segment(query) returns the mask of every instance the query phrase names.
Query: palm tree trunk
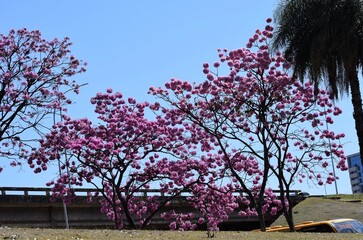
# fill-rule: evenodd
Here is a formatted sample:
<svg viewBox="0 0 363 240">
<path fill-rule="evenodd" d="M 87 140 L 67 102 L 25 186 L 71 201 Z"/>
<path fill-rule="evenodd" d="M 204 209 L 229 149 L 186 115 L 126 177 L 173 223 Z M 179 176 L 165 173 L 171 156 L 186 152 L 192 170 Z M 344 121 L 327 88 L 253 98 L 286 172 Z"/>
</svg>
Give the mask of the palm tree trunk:
<svg viewBox="0 0 363 240">
<path fill-rule="evenodd" d="M 355 125 L 358 138 L 358 142 L 360 150 L 360 156 L 362 164 L 363 166 L 363 116 L 362 101 L 359 83 L 357 72 L 350 78 L 350 83 L 351 95 L 352 99 L 351 99 L 353 107 L 353 116 L 355 120 Z"/>
</svg>

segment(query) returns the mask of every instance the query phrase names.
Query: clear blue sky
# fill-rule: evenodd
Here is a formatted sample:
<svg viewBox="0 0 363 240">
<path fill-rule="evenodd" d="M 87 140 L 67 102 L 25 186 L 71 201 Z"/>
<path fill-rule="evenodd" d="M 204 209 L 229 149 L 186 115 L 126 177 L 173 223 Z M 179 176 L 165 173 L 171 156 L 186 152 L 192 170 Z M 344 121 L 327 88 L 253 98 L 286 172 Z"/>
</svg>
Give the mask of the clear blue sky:
<svg viewBox="0 0 363 240">
<path fill-rule="evenodd" d="M 194 82 L 205 80 L 202 71 L 202 63 L 217 61 L 217 48 L 235 49 L 244 46 L 256 29 L 265 27 L 265 19 L 271 16 L 278 0 L 256 0 L 252 1 L 230 0 L 225 1 L 207 0 L 186 0 L 182 1 L 140 0 L 129 1 L 115 0 L 102 1 L 90 0 L 64 0 L 60 1 L 38 0 L 25 1 L 14 0 L 1 2 L 0 32 L 6 34 L 11 29 L 26 28 L 30 30 L 39 29 L 46 39 L 69 37 L 73 43 L 72 51 L 75 56 L 88 62 L 87 72 L 77 77 L 78 82 L 88 84 L 75 99 L 77 103 L 70 108 L 69 115 L 75 118 L 86 117 L 96 119 L 89 99 L 98 92 L 111 88 L 122 93 L 126 96 L 131 96 L 141 101 L 154 99 L 146 93 L 150 86 L 163 86 L 166 81 L 173 77 Z M 22 169 L 10 169 L 3 160 L 0 165 L 5 166 L 4 172 L 0 174 L 0 186 L 43 186 L 46 181 L 55 176 L 50 170 L 47 174 L 35 175 L 26 166 Z M 351 154 L 358 151 L 350 100 L 347 98 L 337 103 L 345 111 L 332 129 L 346 133 L 346 153 Z M 315 194 L 334 193 L 334 186 L 321 187 L 309 186 L 305 184 L 294 187 Z M 337 184 L 341 193 L 351 193 L 347 171 L 339 174 L 341 181 Z"/>
</svg>

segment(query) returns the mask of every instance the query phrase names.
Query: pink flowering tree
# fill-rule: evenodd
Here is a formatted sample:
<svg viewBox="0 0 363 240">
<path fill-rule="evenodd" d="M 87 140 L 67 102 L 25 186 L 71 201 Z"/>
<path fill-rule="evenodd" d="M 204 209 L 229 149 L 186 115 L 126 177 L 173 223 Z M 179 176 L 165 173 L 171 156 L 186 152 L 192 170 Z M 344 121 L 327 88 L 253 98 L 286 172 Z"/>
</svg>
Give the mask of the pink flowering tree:
<svg viewBox="0 0 363 240">
<path fill-rule="evenodd" d="M 302 181 L 304 178 L 319 185 L 334 182 L 336 178 L 331 170 L 333 164 L 342 170 L 346 170 L 345 157 L 339 140 L 345 135 L 327 131 L 327 124 L 333 124 L 333 117 L 340 114 L 341 110 L 332 104 L 329 93 L 322 90 L 315 95 L 311 83 L 302 84 L 288 74 L 290 63 L 279 53 L 270 52 L 269 43 L 273 28 L 268 24 L 263 31 L 257 30 L 254 36 L 247 42 L 247 47 L 234 50 L 218 50 L 220 59 L 211 66 L 207 63 L 203 64 L 203 71 L 206 75 L 206 80 L 201 83 L 192 83 L 175 79 L 165 84 L 166 89 L 160 88 L 151 88 L 150 92 L 168 104 L 163 110 L 169 118 L 176 122 L 182 122 L 187 129 L 195 134 L 204 135 L 206 140 L 201 142 L 203 151 L 211 153 L 217 151 L 222 157 L 216 159 L 215 164 L 219 165 L 221 173 L 231 178 L 234 188 L 243 190 L 248 196 L 244 200 L 249 202 L 252 208 L 259 216 L 261 230 L 265 230 L 264 212 L 276 213 L 280 204 L 291 229 L 294 232 L 290 194 L 291 187 L 297 181 Z M 270 189 L 266 189 L 267 183 L 274 178 L 278 182 L 280 203 L 272 196 Z M 229 74 L 220 75 L 223 63 L 228 66 Z"/>
<path fill-rule="evenodd" d="M 1 143 L 0 154 L 1 158 L 11 160 L 11 165 L 15 166 L 21 164 L 20 159 L 24 158 L 28 155 L 29 151 L 48 128 L 46 126 L 54 123 L 47 124 L 45 120 L 46 116 L 58 114 L 66 110 L 66 105 L 71 104 L 72 100 L 67 95 L 68 91 L 78 93 L 80 86 L 75 82 L 68 79 L 74 75 L 85 71 L 82 62 L 71 55 L 69 48 L 71 44 L 68 38 L 61 40 L 56 39 L 49 41 L 43 39 L 39 31 L 29 31 L 26 29 L 11 30 L 8 35 L 0 34 L 0 145 Z M 0 172 L 4 169 L 0 165 Z"/>
<path fill-rule="evenodd" d="M 195 208 L 199 209 L 199 215 L 198 224 L 206 224 L 208 238 L 214 237 L 214 232 L 219 230 L 218 225 L 229 218 L 229 214 L 235 211 L 239 207 L 237 197 L 233 194 L 235 190 L 231 184 L 224 186 L 218 186 L 215 184 L 211 184 L 207 187 L 202 187 L 204 186 L 200 185 L 194 185 L 193 191 L 193 195 L 187 199 Z"/>
<path fill-rule="evenodd" d="M 239 207 L 237 199 L 233 194 L 235 190 L 230 186 L 218 186 L 214 180 L 219 178 L 214 178 L 210 175 L 209 177 L 213 178 L 208 181 L 205 181 L 204 176 L 208 176 L 210 174 L 200 174 L 201 178 L 197 183 L 190 185 L 189 190 L 189 194 L 186 198 L 187 203 L 196 209 L 198 213 L 187 213 L 182 208 L 180 213 L 180 209 L 173 209 L 163 212 L 161 216 L 166 220 L 171 221 L 169 225 L 170 229 L 175 230 L 193 230 L 198 227 L 207 229 L 208 237 L 213 237 L 215 231 L 219 230 L 219 224 L 225 221 L 229 218 L 229 214 Z M 198 171 L 204 168 L 202 167 L 198 166 Z M 200 161 L 196 160 L 195 163 Z"/>
<path fill-rule="evenodd" d="M 216 183 L 222 178 L 217 175 L 216 167 L 210 165 L 204 161 L 200 161 L 200 158 L 194 154 L 194 150 L 187 154 L 190 148 L 185 144 L 183 151 L 186 156 L 180 157 L 177 161 L 164 158 L 152 167 L 157 169 L 161 169 L 161 174 L 159 174 L 163 180 L 159 185 L 161 192 L 168 196 L 173 196 L 181 190 L 189 196 L 185 196 L 186 203 L 198 211 L 188 212 L 181 208 L 174 209 L 167 205 L 165 205 L 170 210 L 162 209 L 161 217 L 170 222 L 169 227 L 173 230 L 195 230 L 198 226 L 202 227 L 203 223 L 209 232 L 217 231 L 219 224 L 228 218 L 228 214 L 238 207 L 236 200 L 232 195 L 233 189 L 225 186 L 219 187 Z M 184 138 L 183 143 L 188 142 L 188 138 Z"/>
<path fill-rule="evenodd" d="M 184 128 L 176 126 L 160 116 L 156 116 L 155 120 L 146 120 L 145 113 L 149 107 L 154 110 L 158 107 L 147 103 L 139 103 L 131 98 L 124 100 L 121 93 L 113 93 L 110 88 L 106 93 L 100 93 L 91 100 L 99 119 L 102 123 L 94 124 L 88 119 L 79 119 L 75 120 L 67 118 L 53 126 L 52 130 L 41 142 L 40 148 L 33 151 L 29 159 L 29 163 L 36 173 L 47 170 L 47 166 L 54 161 L 64 162 L 61 167 L 68 170 L 60 178 L 46 184 L 53 187 L 53 198 L 62 198 L 66 201 L 70 202 L 74 196 L 71 189 L 72 186 L 82 186 L 85 182 L 92 185 L 98 190 L 88 198 L 101 195 L 102 210 L 115 224 L 116 228 L 122 228 L 126 225 L 131 228 L 145 228 L 156 214 L 159 214 L 169 206 L 171 200 L 179 196 L 183 191 L 192 191 L 198 184 L 203 187 L 219 179 L 209 166 L 194 157 L 197 146 L 191 146 L 190 137 L 186 136 Z M 182 224 L 176 229 L 193 229 L 197 226 L 184 218 L 178 220 Z M 159 191 L 162 195 L 144 195 L 152 187 L 160 187 Z M 173 224 L 169 225 L 173 228 Z"/>
</svg>

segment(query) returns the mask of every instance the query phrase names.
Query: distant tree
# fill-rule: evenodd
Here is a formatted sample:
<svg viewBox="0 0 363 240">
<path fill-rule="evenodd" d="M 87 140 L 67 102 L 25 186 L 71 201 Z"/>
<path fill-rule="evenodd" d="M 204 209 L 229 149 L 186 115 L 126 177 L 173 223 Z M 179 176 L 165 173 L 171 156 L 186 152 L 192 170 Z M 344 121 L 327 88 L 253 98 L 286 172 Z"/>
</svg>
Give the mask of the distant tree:
<svg viewBox="0 0 363 240">
<path fill-rule="evenodd" d="M 334 143 L 345 135 L 324 130 L 324 125 L 333 123 L 332 115 L 338 115 L 342 112 L 338 107 L 334 107 L 329 98 L 330 94 L 325 91 L 320 91 L 316 96 L 310 83 L 302 85 L 294 78 L 289 76 L 286 71 L 290 65 L 279 52 L 275 56 L 270 50 L 268 43 L 272 35 L 272 27 L 268 24 L 263 32 L 258 30 L 248 43 L 246 48 L 242 48 L 230 51 L 224 50 L 219 52 L 220 61 L 213 64 L 215 71 L 211 69 L 208 63 L 203 64 L 203 71 L 206 75 L 207 80 L 199 84 L 175 79 L 165 85 L 167 89 L 157 88 L 151 88 L 150 92 L 169 104 L 164 110 L 169 118 L 181 123 L 194 135 L 204 135 L 204 141 L 200 142 L 203 151 L 210 154 L 220 168 L 220 175 L 229 176 L 232 180 L 233 187 L 246 193 L 248 197 L 244 201 L 249 201 L 252 210 L 256 211 L 260 222 L 261 230 L 265 230 L 264 212 L 270 211 L 274 215 L 277 211 L 280 203 L 290 227 L 294 231 L 291 207 L 290 194 L 291 186 L 299 179 L 306 177 L 306 173 L 310 180 L 322 185 L 324 177 L 327 183 L 331 183 L 336 178 L 329 170 L 330 160 L 335 161 L 341 170 L 346 170 L 345 158 L 341 143 Z M 281 203 L 277 201 L 266 186 L 275 177 L 279 185 Z M 220 66 L 225 62 L 229 68 L 229 75 L 219 76 L 218 71 L 223 71 Z"/>
<path fill-rule="evenodd" d="M 56 39 L 49 41 L 42 38 L 40 31 L 29 31 L 26 29 L 11 30 L 8 35 L 0 34 L 0 152 L 1 159 L 10 159 L 13 166 L 22 164 L 20 160 L 26 157 L 31 149 L 37 141 L 50 127 L 54 123 L 46 117 L 66 111 L 66 105 L 71 104 L 71 100 L 66 94 L 71 91 L 78 93 L 80 86 L 75 82 L 67 79 L 74 75 L 85 71 L 80 60 L 71 55 L 69 48 L 71 44 L 68 38 L 61 40 Z M 0 166 L 0 172 L 4 169 Z"/>
<path fill-rule="evenodd" d="M 276 9 L 275 15 L 277 27 L 274 33 L 274 48 L 283 48 L 285 56 L 292 60 L 295 75 L 303 81 L 305 75 L 314 83 L 316 91 L 322 82 L 325 82 L 334 97 L 336 98 L 350 91 L 353 108 L 353 113 L 360 151 L 360 156 L 363 164 L 363 119 L 362 100 L 358 75 L 359 70 L 362 70 L 363 62 L 363 2 L 360 0 L 281 0 Z"/>
</svg>

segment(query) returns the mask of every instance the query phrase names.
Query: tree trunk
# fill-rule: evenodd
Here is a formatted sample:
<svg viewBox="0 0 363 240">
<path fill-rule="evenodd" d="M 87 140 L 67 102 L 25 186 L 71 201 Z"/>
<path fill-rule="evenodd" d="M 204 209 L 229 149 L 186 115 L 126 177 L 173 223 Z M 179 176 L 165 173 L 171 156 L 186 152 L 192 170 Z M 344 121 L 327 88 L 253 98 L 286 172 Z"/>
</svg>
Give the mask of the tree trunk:
<svg viewBox="0 0 363 240">
<path fill-rule="evenodd" d="M 260 204 L 258 204 L 258 206 L 256 208 L 256 213 L 257 211 L 260 226 L 260 230 L 264 232 L 266 231 L 266 226 L 264 214 L 262 210 L 262 208 Z"/>
<path fill-rule="evenodd" d="M 290 197 L 291 196 L 286 195 L 286 199 L 289 205 L 289 206 L 286 210 L 286 205 L 285 203 L 284 215 L 285 213 L 285 218 L 288 224 L 290 231 L 291 232 L 295 232 L 295 230 L 296 232 L 293 218 L 292 203 Z"/>
<path fill-rule="evenodd" d="M 354 72 L 356 73 L 351 75 L 353 75 L 350 79 L 351 100 L 352 101 L 353 109 L 353 116 L 355 120 L 355 126 L 358 138 L 358 142 L 360 151 L 360 156 L 362 164 L 363 166 L 363 118 L 362 101 L 359 83 L 357 72 Z"/>
<path fill-rule="evenodd" d="M 288 185 L 284 185 L 283 181 L 281 180 L 284 178 L 283 173 L 283 171 L 280 171 L 279 178 L 279 189 L 280 195 L 281 205 L 285 219 L 289 227 L 289 231 L 292 232 L 296 232 L 295 227 L 293 219 L 292 205 L 290 197 L 290 188 Z M 287 207 L 286 202 L 287 200 L 288 205 Z M 286 190 L 285 188 L 286 186 Z"/>
<path fill-rule="evenodd" d="M 134 221 L 133 217 L 132 217 L 128 207 L 128 202 L 123 199 L 122 198 L 120 194 L 119 198 L 121 202 L 126 219 L 129 225 L 129 228 L 133 229 L 137 229 L 137 227 Z M 115 215 L 116 217 L 116 213 L 115 211 Z"/>
<path fill-rule="evenodd" d="M 141 226 L 140 229 L 142 229 L 146 228 L 151 221 L 152 218 L 166 206 L 166 204 L 170 202 L 175 198 L 180 196 L 180 194 L 176 194 L 176 195 L 169 197 L 164 201 L 160 203 L 159 204 L 157 208 L 153 212 L 152 211 L 148 217 L 146 217 Z"/>
</svg>

